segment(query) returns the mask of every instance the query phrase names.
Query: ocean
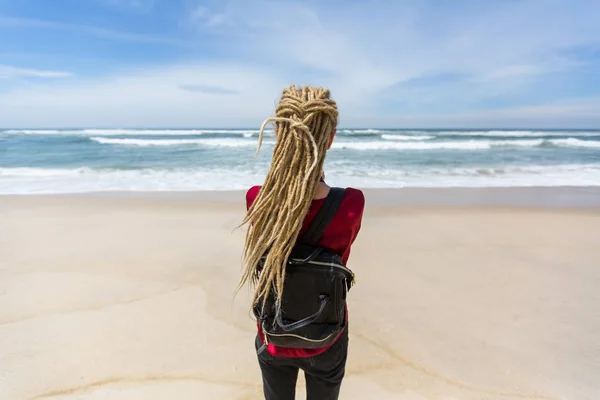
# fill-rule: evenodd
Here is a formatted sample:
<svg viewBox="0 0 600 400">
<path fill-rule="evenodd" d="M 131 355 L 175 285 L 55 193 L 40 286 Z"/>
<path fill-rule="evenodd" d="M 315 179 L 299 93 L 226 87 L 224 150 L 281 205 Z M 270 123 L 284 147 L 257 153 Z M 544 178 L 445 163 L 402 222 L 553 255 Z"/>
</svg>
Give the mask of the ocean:
<svg viewBox="0 0 600 400">
<path fill-rule="evenodd" d="M 113 191 L 168 191 L 241 190 L 262 182 L 267 171 L 275 137 L 271 131 L 266 132 L 264 143 L 259 155 L 255 158 L 258 130 L 222 129 L 105 129 L 24 130 L 0 129 L 0 194 L 47 194 Z M 335 142 L 327 157 L 325 171 L 328 182 L 334 185 L 364 188 L 447 187 L 596 186 L 600 186 L 600 130 L 416 130 L 394 129 L 339 129 Z"/>
</svg>

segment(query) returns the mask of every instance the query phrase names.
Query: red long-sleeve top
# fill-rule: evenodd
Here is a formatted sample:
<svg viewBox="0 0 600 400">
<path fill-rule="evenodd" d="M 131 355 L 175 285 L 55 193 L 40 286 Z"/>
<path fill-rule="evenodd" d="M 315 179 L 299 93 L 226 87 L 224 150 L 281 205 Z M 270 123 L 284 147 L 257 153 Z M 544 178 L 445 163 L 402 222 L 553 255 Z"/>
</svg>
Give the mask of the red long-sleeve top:
<svg viewBox="0 0 600 400">
<path fill-rule="evenodd" d="M 365 200 L 362 191 L 352 188 L 347 188 L 342 202 L 335 215 L 325 230 L 318 244 L 335 252 L 341 256 L 345 265 L 350 257 L 351 247 L 357 236 L 361 227 L 363 213 Z M 315 349 L 309 349 L 289 348 L 267 344 L 267 351 L 274 356 L 281 356 L 290 358 L 311 357 L 325 352 L 331 345 L 326 347 Z M 300 233 L 301 236 L 309 227 L 323 203 L 325 199 L 318 199 L 313 201 L 305 218 Z M 246 198 L 246 204 L 248 210 L 258 195 L 261 186 L 254 186 L 247 191 Z M 258 330 L 261 341 L 265 341 L 260 326 Z"/>
</svg>

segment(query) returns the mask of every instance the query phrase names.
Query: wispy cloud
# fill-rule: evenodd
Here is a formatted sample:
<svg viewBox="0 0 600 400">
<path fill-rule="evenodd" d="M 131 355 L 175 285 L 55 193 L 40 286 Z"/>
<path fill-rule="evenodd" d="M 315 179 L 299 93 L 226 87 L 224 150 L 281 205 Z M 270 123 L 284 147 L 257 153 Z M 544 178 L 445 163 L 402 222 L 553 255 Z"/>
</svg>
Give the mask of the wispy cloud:
<svg viewBox="0 0 600 400">
<path fill-rule="evenodd" d="M 347 126 L 353 126 L 357 123 L 361 126 L 360 121 L 368 121 L 368 126 L 381 128 L 390 127 L 439 128 L 517 128 L 561 128 L 584 129 L 597 129 L 600 119 L 600 96 L 591 98 L 556 102 L 543 105 L 536 105 L 483 110 L 473 110 L 460 112 L 414 113 L 406 115 L 364 116 L 360 119 L 346 118 Z"/>
<path fill-rule="evenodd" d="M 232 22 L 227 19 L 227 15 L 224 13 L 214 12 L 210 11 L 207 7 L 203 6 L 199 6 L 189 15 L 189 20 L 194 23 L 197 23 L 204 26 L 212 28 L 230 24 Z"/>
<path fill-rule="evenodd" d="M 220 63 L 213 65 L 193 64 L 141 70 L 107 77 L 100 80 L 92 79 L 75 80 L 61 86 L 50 86 L 37 85 L 0 94 L 0 126 L 18 126 L 25 121 L 30 126 L 118 126 L 122 127 L 139 126 L 190 126 L 207 125 L 216 126 L 223 125 L 223 121 L 232 126 L 254 126 L 260 124 L 265 116 L 270 115 L 279 90 L 287 82 L 277 79 L 277 72 Z M 195 90 L 181 90 L 182 82 L 195 82 L 187 85 Z M 217 95 L 216 91 L 227 95 Z M 36 115 L 35 121 L 30 115 Z"/>
<path fill-rule="evenodd" d="M 206 85 L 192 84 L 184 84 L 179 86 L 180 89 L 193 92 L 211 94 L 223 94 L 227 95 L 234 94 L 239 94 L 240 92 L 236 90 L 213 86 Z"/>
<path fill-rule="evenodd" d="M 61 71 L 41 70 L 39 69 L 21 68 L 7 65 L 0 64 L 0 78 L 18 78 L 22 77 L 45 78 L 64 78 L 72 76 L 73 74 L 69 72 Z"/>
<path fill-rule="evenodd" d="M 441 2 L 397 2 L 374 0 L 369 2 L 313 1 L 220 0 L 187 5 L 187 14 L 178 16 L 187 23 L 173 28 L 186 41 L 158 35 L 147 35 L 67 23 L 0 16 L 0 26 L 28 29 L 50 29 L 121 41 L 192 47 L 200 44 L 211 51 L 201 54 L 187 53 L 188 62 L 165 59 L 134 72 L 119 72 L 117 58 L 115 71 L 83 81 L 13 90 L 0 99 L 0 124 L 15 123 L 26 115 L 36 115 L 41 124 L 76 125 L 114 124 L 119 125 L 254 125 L 270 114 L 282 87 L 290 83 L 321 85 L 330 88 L 340 107 L 342 124 L 355 126 L 432 125 L 502 125 L 544 125 L 565 122 L 575 125 L 600 124 L 600 115 L 593 109 L 600 95 L 600 26 L 596 20 L 600 12 L 600 2 L 589 0 L 556 1 L 538 0 L 506 1 L 468 1 L 449 4 Z M 591 78 L 577 92 L 576 84 L 584 72 Z"/>
<path fill-rule="evenodd" d="M 427 3 L 393 4 L 389 2 L 349 3 L 343 12 L 310 6 L 305 3 L 257 1 L 248 8 L 246 2 L 233 0 L 212 10 L 202 6 L 191 14 L 198 20 L 203 36 L 208 35 L 215 41 L 221 41 L 236 57 L 259 58 L 290 72 L 289 76 L 302 77 L 300 70 L 316 70 L 314 81 L 329 85 L 340 98 L 357 106 L 376 103 L 381 92 L 396 88 L 395 96 L 404 97 L 402 84 L 429 76 L 452 74 L 464 76 L 463 85 L 478 85 L 478 89 L 463 91 L 470 96 L 464 99 L 465 105 L 534 84 L 551 72 L 566 70 L 570 67 L 559 51 L 566 48 L 599 43 L 600 30 L 588 16 L 594 10 L 583 12 L 577 6 L 537 1 L 509 2 L 491 2 L 469 9 L 438 10 Z M 219 29 L 222 21 L 227 21 L 227 30 Z M 548 30 L 548 25 L 561 28 Z M 600 7 L 591 5 L 599 13 Z M 413 87 L 410 92 L 418 95 Z"/>
<path fill-rule="evenodd" d="M 100 0 L 109 5 L 119 6 L 123 7 L 140 9 L 141 8 L 147 8 L 151 7 L 155 4 L 155 0 Z"/>
<path fill-rule="evenodd" d="M 77 34 L 82 34 L 111 40 L 120 41 L 180 46 L 191 46 L 190 42 L 165 37 L 141 34 L 85 25 L 60 22 L 56 21 L 43 20 L 0 15 L 0 27 L 11 28 L 32 28 L 54 30 L 70 32 Z"/>
</svg>

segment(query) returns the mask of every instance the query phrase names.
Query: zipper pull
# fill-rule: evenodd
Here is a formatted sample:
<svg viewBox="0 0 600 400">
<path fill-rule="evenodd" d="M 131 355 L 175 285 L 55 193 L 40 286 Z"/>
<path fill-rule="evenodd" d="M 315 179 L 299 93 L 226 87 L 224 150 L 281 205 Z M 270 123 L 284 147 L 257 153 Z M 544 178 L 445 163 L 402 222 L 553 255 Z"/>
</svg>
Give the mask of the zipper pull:
<svg viewBox="0 0 600 400">
<path fill-rule="evenodd" d="M 264 328 L 264 324 L 262 327 L 264 342 L 264 344 L 268 346 L 268 337 L 265 329 Z"/>
</svg>

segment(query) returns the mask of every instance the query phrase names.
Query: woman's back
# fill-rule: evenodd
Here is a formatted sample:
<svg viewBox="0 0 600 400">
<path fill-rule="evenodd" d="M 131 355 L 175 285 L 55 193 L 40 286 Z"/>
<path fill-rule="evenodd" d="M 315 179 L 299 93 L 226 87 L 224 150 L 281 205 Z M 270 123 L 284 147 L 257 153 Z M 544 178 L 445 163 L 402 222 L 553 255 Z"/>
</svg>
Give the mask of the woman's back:
<svg viewBox="0 0 600 400">
<path fill-rule="evenodd" d="M 329 249 L 340 255 L 345 263 L 348 261 L 352 244 L 360 231 L 365 199 L 362 191 L 354 188 L 347 188 L 341 205 L 330 223 L 325 230 L 318 244 Z M 325 198 L 313 200 L 307 214 L 304 219 L 300 232 L 300 236 L 307 230 L 321 207 Z M 246 192 L 246 205 L 248 209 L 251 206 L 260 191 L 260 186 L 253 186 Z"/>
</svg>

